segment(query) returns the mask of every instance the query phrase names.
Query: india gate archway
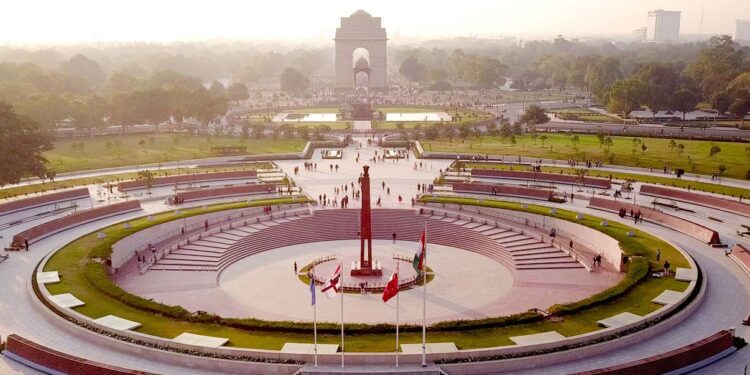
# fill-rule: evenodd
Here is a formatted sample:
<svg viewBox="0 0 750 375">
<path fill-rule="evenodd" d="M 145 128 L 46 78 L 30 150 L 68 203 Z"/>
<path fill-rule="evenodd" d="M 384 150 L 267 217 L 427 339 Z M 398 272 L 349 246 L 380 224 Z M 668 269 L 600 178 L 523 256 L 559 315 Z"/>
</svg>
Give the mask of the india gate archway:
<svg viewBox="0 0 750 375">
<path fill-rule="evenodd" d="M 335 39 L 335 89 L 340 90 L 355 90 L 355 77 L 357 73 L 362 73 L 365 68 L 360 60 L 363 55 L 355 53 L 359 48 L 367 51 L 367 71 L 369 90 L 382 91 L 387 90 L 387 58 L 386 54 L 387 40 L 386 31 L 381 25 L 381 17 L 373 17 L 368 13 L 362 10 L 358 10 L 349 17 L 341 17 L 341 27 L 337 28 Z"/>
</svg>

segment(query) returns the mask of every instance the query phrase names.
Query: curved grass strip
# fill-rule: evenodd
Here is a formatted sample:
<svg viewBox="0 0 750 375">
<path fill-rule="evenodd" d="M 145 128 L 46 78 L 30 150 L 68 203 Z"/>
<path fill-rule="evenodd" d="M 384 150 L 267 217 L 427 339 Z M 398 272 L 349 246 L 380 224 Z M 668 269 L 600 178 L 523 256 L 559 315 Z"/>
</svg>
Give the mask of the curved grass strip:
<svg viewBox="0 0 750 375">
<path fill-rule="evenodd" d="M 60 271 L 62 282 L 46 286 L 52 294 L 71 292 L 87 304 L 74 310 L 93 319 L 111 314 L 143 323 L 136 331 L 166 338 L 174 337 L 183 332 L 225 337 L 230 339 L 229 346 L 279 350 L 287 342 L 312 342 L 312 324 L 292 322 L 272 322 L 255 319 L 229 319 L 210 314 L 195 315 L 179 306 L 170 306 L 147 300 L 124 291 L 110 280 L 100 260 L 108 256 L 114 242 L 136 231 L 161 223 L 207 212 L 247 207 L 248 203 L 211 206 L 206 210 L 198 208 L 184 211 L 180 216 L 169 213 L 155 215 L 152 223 L 143 218 L 131 220 L 132 229 L 126 230 L 120 223 L 83 236 L 67 245 L 50 258 L 44 269 Z M 556 308 L 563 318 L 561 322 L 546 321 L 537 312 L 526 312 L 513 315 L 475 320 L 448 321 L 435 324 L 429 327 L 428 342 L 455 342 L 459 348 L 465 349 L 511 345 L 510 337 L 554 330 L 566 336 L 573 336 L 598 330 L 597 321 L 626 311 L 641 315 L 647 314 L 661 307 L 650 301 L 666 289 L 684 291 L 689 284 L 671 279 L 651 279 L 640 275 L 643 268 L 632 265 L 630 271 L 639 282 L 627 277 L 613 288 L 573 304 L 566 304 Z M 678 251 L 665 242 L 645 233 L 618 223 L 612 223 L 610 227 L 596 229 L 621 240 L 621 247 L 628 254 L 653 258 L 652 246 L 661 246 L 663 256 L 676 266 L 689 267 L 688 261 Z M 392 350 L 393 326 L 388 324 L 348 324 L 347 329 L 347 351 L 386 352 Z M 318 324 L 319 341 L 323 343 L 337 343 L 340 338 L 337 323 Z M 405 326 L 400 340 L 405 343 L 418 343 L 422 341 L 419 326 Z M 577 221 L 571 211 L 558 210 L 557 217 L 595 227 L 601 219 L 590 217 Z M 498 208 L 523 209 L 521 204 L 497 201 L 484 201 L 483 204 L 495 204 Z M 467 204 L 480 203 L 476 200 L 460 198 L 438 198 L 460 200 L 443 202 Z M 529 211 L 542 214 L 549 209 L 541 206 L 529 206 Z M 252 202 L 257 205 L 291 202 L 278 200 Z M 107 234 L 107 238 L 100 240 L 95 235 L 100 231 Z M 637 235 L 629 238 L 625 232 L 632 229 Z M 309 306 L 306 300 L 300 302 L 300 309 Z"/>
</svg>

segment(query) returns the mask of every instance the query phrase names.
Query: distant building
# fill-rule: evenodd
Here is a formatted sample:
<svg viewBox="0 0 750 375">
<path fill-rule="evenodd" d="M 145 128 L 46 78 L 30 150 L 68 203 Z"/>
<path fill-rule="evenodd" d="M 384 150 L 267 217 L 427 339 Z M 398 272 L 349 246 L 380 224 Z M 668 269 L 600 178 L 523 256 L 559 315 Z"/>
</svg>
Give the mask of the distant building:
<svg viewBox="0 0 750 375">
<path fill-rule="evenodd" d="M 658 10 L 648 11 L 648 18 L 646 30 L 646 36 L 645 40 L 651 42 L 674 42 L 679 41 L 680 22 L 681 12 L 679 11 L 667 11 L 660 9 Z"/>
<path fill-rule="evenodd" d="M 647 31 L 646 27 L 642 27 L 642 28 L 635 29 L 633 32 L 633 36 L 634 40 L 639 41 L 643 41 L 646 39 Z"/>
<path fill-rule="evenodd" d="M 750 41 L 750 20 L 736 20 L 733 39 L 736 41 Z"/>
</svg>

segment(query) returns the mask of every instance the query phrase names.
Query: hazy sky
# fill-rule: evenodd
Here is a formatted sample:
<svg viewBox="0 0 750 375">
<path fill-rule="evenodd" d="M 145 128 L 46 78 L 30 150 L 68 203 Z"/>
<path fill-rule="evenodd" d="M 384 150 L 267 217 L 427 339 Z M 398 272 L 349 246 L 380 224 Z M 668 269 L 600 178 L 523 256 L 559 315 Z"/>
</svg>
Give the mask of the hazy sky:
<svg viewBox="0 0 750 375">
<path fill-rule="evenodd" d="M 750 0 L 435 0 L 427 1 L 405 0 L 243 0 L 128 0 L 10 0 L 3 3 L 0 25 L 0 43 L 20 44 L 31 43 L 57 43 L 111 41 L 187 41 L 223 38 L 247 40 L 332 38 L 340 18 L 361 9 L 381 18 L 391 37 L 397 29 L 401 35 L 407 37 L 528 35 L 547 37 L 556 35 L 627 34 L 646 24 L 647 11 L 653 9 L 682 10 L 681 33 L 698 33 L 702 8 L 704 33 L 732 33 L 735 19 L 750 19 Z"/>
</svg>

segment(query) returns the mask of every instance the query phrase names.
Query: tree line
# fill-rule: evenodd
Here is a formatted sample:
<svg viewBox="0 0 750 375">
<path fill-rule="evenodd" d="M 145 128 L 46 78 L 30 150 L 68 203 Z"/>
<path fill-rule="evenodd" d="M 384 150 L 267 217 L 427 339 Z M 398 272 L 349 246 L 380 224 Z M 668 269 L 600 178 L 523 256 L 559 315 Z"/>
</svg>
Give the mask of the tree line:
<svg viewBox="0 0 750 375">
<path fill-rule="evenodd" d="M 217 119 L 226 112 L 230 101 L 243 100 L 249 98 L 247 85 L 240 83 L 234 83 L 228 87 L 215 80 L 209 87 L 205 87 L 200 79 L 178 73 L 172 70 L 158 71 L 144 78 L 140 78 L 126 71 L 119 71 L 107 76 L 96 62 L 82 55 L 76 55 L 56 69 L 45 69 L 30 63 L 0 63 L 0 100 L 13 106 L 15 112 L 50 128 L 60 125 L 88 129 L 111 125 L 130 126 L 140 124 L 158 124 L 172 120 L 181 125 L 189 117 L 199 120 L 204 126 Z"/>
</svg>

